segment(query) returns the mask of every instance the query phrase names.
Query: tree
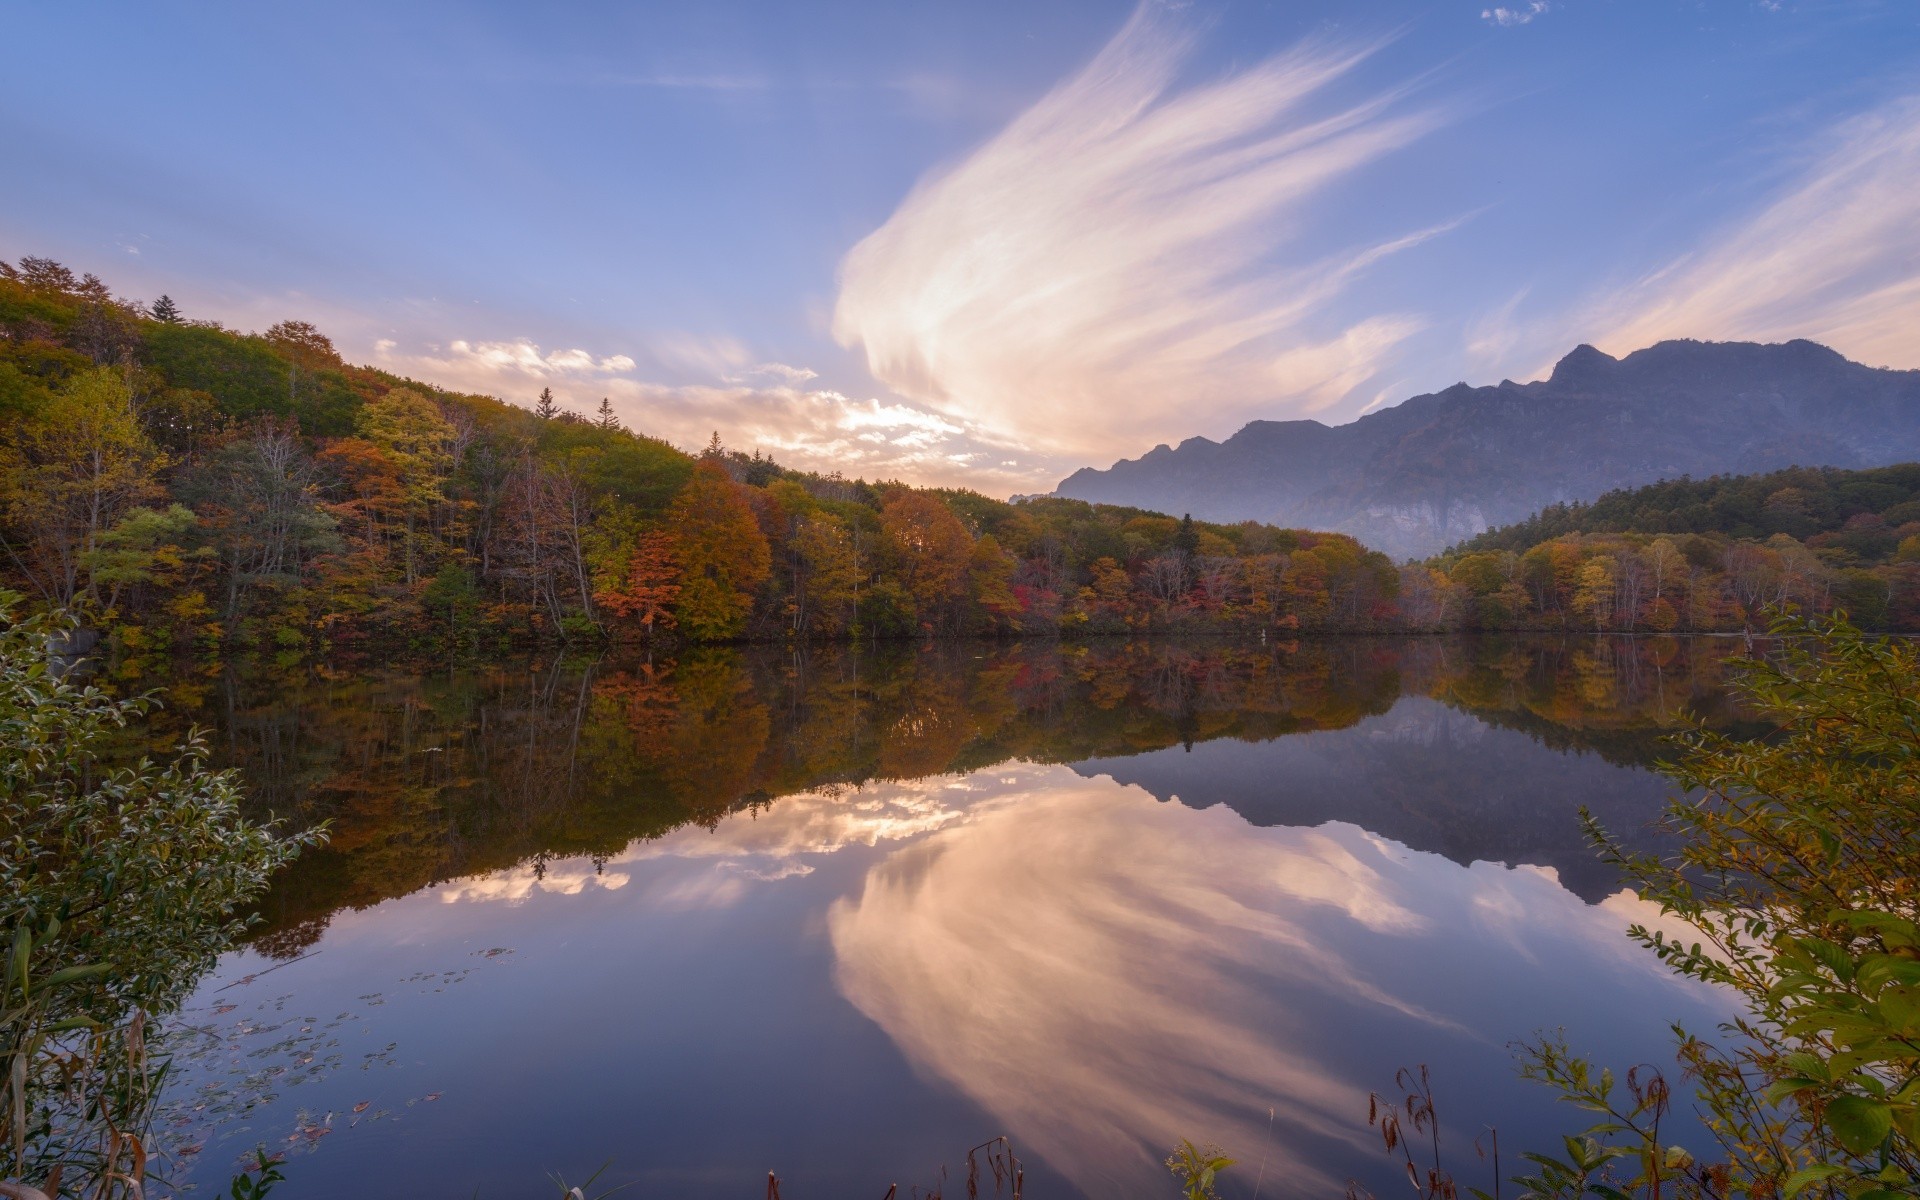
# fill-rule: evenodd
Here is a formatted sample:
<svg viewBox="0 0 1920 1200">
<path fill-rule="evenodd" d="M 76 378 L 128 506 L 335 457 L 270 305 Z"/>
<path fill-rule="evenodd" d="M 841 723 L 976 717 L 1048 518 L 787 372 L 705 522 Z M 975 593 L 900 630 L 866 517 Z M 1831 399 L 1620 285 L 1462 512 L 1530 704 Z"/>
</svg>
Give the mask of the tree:
<svg viewBox="0 0 1920 1200">
<path fill-rule="evenodd" d="M 406 525 L 404 552 L 405 580 L 410 586 L 418 576 L 417 525 L 431 519 L 435 506 L 446 501 L 445 487 L 453 461 L 454 429 L 429 397 L 411 388 L 395 388 L 363 407 L 355 422 L 362 437 L 381 449 L 397 468 L 407 502 L 404 510 Z"/>
<path fill-rule="evenodd" d="M 41 1182 L 59 1176 L 74 1194 L 105 1195 L 115 1179 L 140 1181 L 157 1074 L 144 1049 L 154 1030 L 249 922 L 235 915 L 264 890 L 268 876 L 322 836 L 318 831 L 287 837 L 241 818 L 238 775 L 206 769 L 207 746 L 196 735 L 172 747 L 170 761 L 114 766 L 104 757 L 111 741 L 152 707 L 150 698 L 115 699 L 62 677 L 51 658 L 54 635 L 71 628 L 58 617 L 16 621 L 17 594 L 0 594 L 0 839 L 0 942 L 9 948 L 0 979 L 0 1179 Z"/>
<path fill-rule="evenodd" d="M 1012 587 L 1016 564 L 990 533 L 975 541 L 969 557 L 967 575 L 970 598 L 980 621 L 991 631 L 1018 632 L 1021 628 L 1021 607 Z"/>
<path fill-rule="evenodd" d="M 840 635 L 851 626 L 858 605 L 860 577 L 859 557 L 854 540 L 844 524 L 829 513 L 817 512 L 797 518 L 791 543 L 797 559 L 791 603 L 793 630 L 798 634 L 816 633 L 828 636 Z"/>
<path fill-rule="evenodd" d="M 183 319 L 176 303 L 167 295 L 163 294 L 150 308 L 151 319 L 168 324 L 177 324 Z"/>
<path fill-rule="evenodd" d="M 1718 1153 L 1704 1156 L 1669 1140 L 1674 1093 L 1664 1076 L 1642 1065 L 1620 1080 L 1551 1036 L 1523 1046 L 1521 1071 L 1600 1121 L 1549 1153 L 1525 1154 L 1538 1173 L 1515 1181 L 1529 1197 L 1714 1200 L 1737 1196 L 1836 1199 L 1912 1197 L 1920 1172 L 1920 856 L 1913 815 L 1920 810 L 1920 651 L 1910 642 L 1870 638 L 1842 619 L 1813 620 L 1776 619 L 1777 651 L 1734 663 L 1736 692 L 1773 727 L 1766 738 L 1732 737 L 1702 728 L 1681 736 L 1682 761 L 1666 769 L 1683 792 L 1666 813 L 1678 853 L 1630 853 L 1583 813 L 1591 837 L 1639 895 L 1689 931 L 1682 938 L 1634 924 L 1628 934 L 1675 973 L 1722 988 L 1745 1012 L 1725 1027 L 1731 1044 L 1721 1047 L 1677 1027 L 1679 1061 L 1693 1085 L 1693 1105 Z M 1435 1137 L 1432 1173 L 1410 1172 L 1422 1197 L 1455 1196 L 1459 1189 L 1439 1165 L 1431 1095 L 1423 1073 L 1406 1109 L 1385 1109 L 1390 1151 L 1404 1143 L 1402 1121 Z"/>
<path fill-rule="evenodd" d="M 1199 545 L 1199 535 L 1190 514 L 1184 514 L 1171 540 L 1171 548 L 1184 559 L 1190 559 L 1197 553 Z"/>
<path fill-rule="evenodd" d="M 677 561 L 674 537 L 657 529 L 643 534 L 631 552 L 625 573 L 618 585 L 595 591 L 595 599 L 604 610 L 617 618 L 638 622 L 649 636 L 656 630 L 671 628 L 674 623 L 673 607 L 679 595 L 681 570 Z"/>
<path fill-rule="evenodd" d="M 330 338 L 308 321 L 285 320 L 270 327 L 264 336 L 268 342 L 302 367 L 310 371 L 339 366 L 342 361 Z"/>
<path fill-rule="evenodd" d="M 1613 621 L 1616 596 L 1615 571 L 1616 560 L 1611 555 L 1596 555 L 1581 566 L 1579 577 L 1579 587 L 1574 597 L 1573 606 L 1576 612 L 1591 619 L 1596 632 L 1606 629 Z"/>
<path fill-rule="evenodd" d="M 881 505 L 881 527 L 888 544 L 900 584 L 913 603 L 916 615 L 923 624 L 940 625 L 964 592 L 966 569 L 972 547 L 972 537 L 941 498 L 929 493 L 897 488 L 889 492 Z"/>
<path fill-rule="evenodd" d="M 78 599 L 97 600 L 96 582 L 86 573 L 102 535 L 131 507 L 157 493 L 156 471 L 165 461 L 139 426 L 123 371 L 95 367 L 73 375 L 34 418 L 20 423 L 0 449 L 0 512 L 6 524 L 5 546 L 14 564 L 51 605 L 68 608 Z"/>
<path fill-rule="evenodd" d="M 597 411 L 597 424 L 601 429 L 610 431 L 621 429 L 621 424 L 615 415 L 608 396 L 603 398 Z"/>
<path fill-rule="evenodd" d="M 246 611 L 256 592 L 262 587 L 284 589 L 301 583 L 311 560 L 320 553 L 340 549 L 337 519 L 318 504 L 318 469 L 290 425 L 268 421 L 223 449 L 200 474 L 189 491 L 209 512 L 215 542 L 227 573 L 223 620 L 232 627 Z"/>
<path fill-rule="evenodd" d="M 536 415 L 543 420 L 551 420 L 559 411 L 550 388 L 544 386 L 539 396 L 534 410 Z"/>
<path fill-rule="evenodd" d="M 749 502 L 719 463 L 703 459 L 670 508 L 667 522 L 678 538 L 684 580 L 674 608 L 679 625 L 695 638 L 716 640 L 737 637 L 744 631 L 756 589 L 768 578 L 771 568 L 770 549 Z"/>
<path fill-rule="evenodd" d="M 1843 620 L 1788 619 L 1772 625 L 1786 640 L 1772 657 L 1737 664 L 1736 688 L 1777 730 L 1763 741 L 1735 738 L 1703 729 L 1686 735 L 1675 780 L 1687 793 L 1667 814 L 1683 848 L 1677 857 L 1630 854 L 1590 821 L 1593 835 L 1643 896 L 1699 933 L 1700 941 L 1679 941 L 1637 925 L 1630 934 L 1676 972 L 1729 989 L 1747 1011 L 1730 1029 L 1739 1040 L 1724 1050 L 1683 1034 L 1679 1053 L 1721 1146 L 1722 1162 L 1695 1162 L 1659 1143 L 1656 1103 L 1607 1095 L 1609 1081 L 1554 1041 L 1532 1047 L 1527 1070 L 1587 1107 L 1600 1109 L 1624 1144 L 1608 1146 L 1656 1184 L 1663 1165 L 1681 1195 L 1907 1196 L 1920 1173 L 1920 889 L 1920 840 L 1913 836 L 1914 813 L 1920 810 L 1920 654 L 1911 643 L 1869 638 Z"/>
</svg>

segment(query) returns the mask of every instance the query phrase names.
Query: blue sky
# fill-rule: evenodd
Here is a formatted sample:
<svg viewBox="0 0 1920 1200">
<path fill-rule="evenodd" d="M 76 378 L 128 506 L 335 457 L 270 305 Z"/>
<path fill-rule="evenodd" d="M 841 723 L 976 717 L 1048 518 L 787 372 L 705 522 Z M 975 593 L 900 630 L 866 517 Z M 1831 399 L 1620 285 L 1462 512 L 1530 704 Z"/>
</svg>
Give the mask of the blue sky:
<svg viewBox="0 0 1920 1200">
<path fill-rule="evenodd" d="M 296 317 L 326 328 L 349 358 L 527 403 L 545 385 L 581 410 L 610 395 L 629 426 L 695 446 L 710 432 L 796 464 L 1006 492 L 1044 490 L 1067 471 L 1196 434 L 1223 438 L 1251 417 L 1343 419 L 1455 381 L 1534 377 L 1580 340 L 1620 353 L 1664 337 L 1817 338 L 1876 365 L 1920 365 L 1920 4 L 1625 0 L 1387 3 L 1146 2 L 556 4 L 54 5 L 0 1 L 10 61 L 0 76 L 0 258 L 50 254 L 142 300 L 167 291 L 192 315 L 251 329 Z"/>
</svg>

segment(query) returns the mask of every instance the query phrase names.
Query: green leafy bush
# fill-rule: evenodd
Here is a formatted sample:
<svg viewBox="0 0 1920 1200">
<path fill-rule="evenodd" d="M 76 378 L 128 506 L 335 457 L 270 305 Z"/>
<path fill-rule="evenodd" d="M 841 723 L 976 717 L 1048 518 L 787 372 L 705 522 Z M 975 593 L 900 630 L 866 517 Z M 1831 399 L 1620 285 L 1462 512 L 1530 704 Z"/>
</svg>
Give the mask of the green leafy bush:
<svg viewBox="0 0 1920 1200">
<path fill-rule="evenodd" d="M 196 733 L 174 749 L 171 760 L 114 767 L 106 758 L 109 740 L 150 708 L 151 698 L 118 699 L 74 679 L 54 650 L 71 626 L 60 618 L 11 619 L 20 597 L 0 592 L 0 952 L 0 1179 L 28 1181 L 50 1194 L 137 1195 L 146 1170 L 145 1123 L 164 1065 L 153 1022 L 174 1008 L 247 923 L 234 914 L 262 891 L 271 872 L 322 836 L 316 831 L 289 837 L 241 818 L 236 776 L 206 769 L 206 747 Z"/>
</svg>

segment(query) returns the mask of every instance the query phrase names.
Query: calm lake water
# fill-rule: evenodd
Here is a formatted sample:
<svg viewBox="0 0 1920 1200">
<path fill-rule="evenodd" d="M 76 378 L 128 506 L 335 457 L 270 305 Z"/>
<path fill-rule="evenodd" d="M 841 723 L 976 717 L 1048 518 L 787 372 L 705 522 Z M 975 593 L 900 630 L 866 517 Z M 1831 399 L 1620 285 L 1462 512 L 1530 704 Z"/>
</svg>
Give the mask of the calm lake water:
<svg viewBox="0 0 1920 1200">
<path fill-rule="evenodd" d="M 1671 1063 L 1669 1023 L 1707 1029 L 1724 1016 L 1719 998 L 1671 979 L 1621 934 L 1643 911 L 1582 843 L 1578 807 L 1645 847 L 1669 786 L 1648 769 L 1687 714 L 1737 726 L 1722 689 L 1726 640 L 1213 642 L 692 654 L 668 660 L 526 661 L 437 671 L 371 666 L 205 677 L 180 685 L 160 733 L 191 720 L 213 727 L 221 761 L 241 768 L 263 811 L 332 823 L 333 841 L 277 881 L 254 943 L 220 963 L 184 1015 L 164 1125 L 192 1183 L 218 1185 L 256 1143 L 291 1156 L 280 1197 L 542 1195 L 594 1172 L 634 1196 L 759 1197 L 773 1169 L 787 1198 L 866 1196 L 962 1181 L 967 1148 L 1004 1133 L 1027 1166 L 1028 1196 L 1173 1196 L 1161 1159 L 1181 1136 L 1217 1142 L 1238 1158 L 1227 1193 L 1337 1197 L 1351 1176 L 1384 1193 L 1398 1182 L 1366 1123 L 1367 1097 L 1410 1063 L 1432 1067 L 1454 1165 L 1473 1181 L 1471 1138 L 1493 1124 L 1506 1150 L 1545 1143 L 1579 1116 L 1513 1075 L 1507 1043 L 1552 1027 L 1609 1064 Z"/>
</svg>

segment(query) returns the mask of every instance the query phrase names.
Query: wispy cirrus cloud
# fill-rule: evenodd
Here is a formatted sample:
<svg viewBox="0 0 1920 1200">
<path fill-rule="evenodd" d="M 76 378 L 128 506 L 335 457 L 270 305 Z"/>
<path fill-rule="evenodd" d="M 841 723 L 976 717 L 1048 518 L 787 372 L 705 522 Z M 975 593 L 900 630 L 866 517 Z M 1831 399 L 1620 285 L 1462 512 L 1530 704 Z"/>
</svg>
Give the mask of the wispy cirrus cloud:
<svg viewBox="0 0 1920 1200">
<path fill-rule="evenodd" d="M 1758 211 L 1704 241 L 1700 249 L 1603 298 L 1579 319 L 1599 333 L 1595 343 L 1618 353 L 1675 337 L 1776 341 L 1804 337 L 1827 344 L 1851 357 L 1881 366 L 1920 367 L 1920 231 L 1920 96 L 1906 96 L 1841 124 L 1820 139 L 1825 149 Z"/>
<path fill-rule="evenodd" d="M 1332 252 L 1308 248 L 1310 203 L 1360 168 L 1420 137 L 1443 119 L 1436 111 L 1407 111 L 1393 95 L 1327 111 L 1327 94 L 1366 58 L 1372 47 L 1310 43 L 1210 84 L 1177 87 L 1196 37 L 1167 7 L 1147 2 L 1093 60 L 966 159 L 924 180 L 885 223 L 844 258 L 832 331 L 843 345 L 862 347 L 874 377 L 906 397 L 1046 453 L 1130 451 L 1155 438 L 1192 433 L 1196 412 L 1225 429 L 1252 415 L 1319 410 L 1367 378 L 1377 357 L 1421 325 L 1418 317 L 1385 312 L 1328 326 L 1324 309 L 1369 265 L 1438 231 Z"/>
</svg>

